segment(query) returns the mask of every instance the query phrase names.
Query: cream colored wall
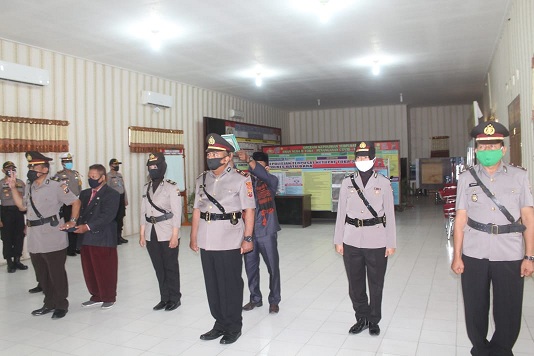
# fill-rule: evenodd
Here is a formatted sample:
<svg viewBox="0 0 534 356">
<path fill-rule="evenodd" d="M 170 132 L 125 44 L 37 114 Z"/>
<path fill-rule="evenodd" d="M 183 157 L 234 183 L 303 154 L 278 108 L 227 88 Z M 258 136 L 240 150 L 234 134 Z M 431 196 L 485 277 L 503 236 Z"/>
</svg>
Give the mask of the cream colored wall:
<svg viewBox="0 0 534 356">
<path fill-rule="evenodd" d="M 508 126 L 508 105 L 520 94 L 522 157 L 522 165 L 529 170 L 532 184 L 534 184 L 534 169 L 533 100 L 533 84 L 534 78 L 532 67 L 534 52 L 534 0 L 514 0 L 511 6 L 493 58 L 488 73 L 488 85 L 485 89 L 484 103 L 485 113 L 493 112 L 500 122 Z"/>
<path fill-rule="evenodd" d="M 391 106 L 360 107 L 337 109 L 314 110 L 293 112 L 289 113 L 289 137 L 285 144 L 303 144 L 337 142 L 353 142 L 359 140 L 400 140 L 401 157 L 407 157 L 408 150 L 407 110 L 405 105 L 389 105 Z"/>
<path fill-rule="evenodd" d="M 74 156 L 74 167 L 86 177 L 87 166 L 94 163 L 101 163 L 108 167 L 109 160 L 114 157 L 122 161 L 121 171 L 125 178 L 129 203 L 125 224 L 125 235 L 138 232 L 141 191 L 146 175 L 146 154 L 130 153 L 128 145 L 128 126 L 139 126 L 184 130 L 186 181 L 188 190 L 193 189 L 196 176 L 202 171 L 204 158 L 203 116 L 227 119 L 231 108 L 245 111 L 245 122 L 282 128 L 284 136 L 286 134 L 288 113 L 224 94 L 148 75 L 0 39 L 0 60 L 44 68 L 50 71 L 51 85 L 43 87 L 0 81 L 0 115 L 63 120 L 69 121 L 70 151 Z M 155 113 L 150 107 L 140 104 L 140 94 L 143 89 L 170 95 L 174 98 L 174 107 Z M 23 153 L 11 154 L 0 154 L 0 161 L 12 160 L 19 166 L 19 176 L 25 176 L 27 171 Z M 61 169 L 58 160 L 59 154 L 48 154 L 55 159 L 51 170 Z"/>
</svg>

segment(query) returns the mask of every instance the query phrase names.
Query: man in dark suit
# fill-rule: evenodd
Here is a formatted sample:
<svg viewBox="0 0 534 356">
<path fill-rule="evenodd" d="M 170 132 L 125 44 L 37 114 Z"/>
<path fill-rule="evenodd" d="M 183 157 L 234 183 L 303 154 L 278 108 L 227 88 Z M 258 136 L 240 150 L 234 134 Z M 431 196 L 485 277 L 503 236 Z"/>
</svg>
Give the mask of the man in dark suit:
<svg viewBox="0 0 534 356">
<path fill-rule="evenodd" d="M 80 215 L 74 232 L 80 234 L 78 240 L 78 247 L 81 251 L 82 268 L 87 287 L 91 295 L 91 299 L 81 304 L 84 307 L 99 306 L 103 309 L 112 308 L 116 300 L 118 262 L 117 251 L 117 228 L 115 218 L 119 206 L 120 194 L 106 184 L 106 171 L 104 165 L 96 164 L 89 167 L 88 182 L 91 188 L 83 190 L 79 197 L 82 206 Z"/>
</svg>

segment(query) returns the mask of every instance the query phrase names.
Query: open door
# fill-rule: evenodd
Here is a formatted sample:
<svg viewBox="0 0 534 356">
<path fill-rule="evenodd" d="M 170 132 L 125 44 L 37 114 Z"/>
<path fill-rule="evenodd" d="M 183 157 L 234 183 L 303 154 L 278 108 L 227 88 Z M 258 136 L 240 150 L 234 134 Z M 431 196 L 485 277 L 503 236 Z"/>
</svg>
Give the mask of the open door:
<svg viewBox="0 0 534 356">
<path fill-rule="evenodd" d="M 520 101 L 520 96 L 518 95 L 512 102 L 508 107 L 509 124 L 510 138 L 510 163 L 520 166 L 522 165 L 521 142 L 521 124 Z"/>
</svg>

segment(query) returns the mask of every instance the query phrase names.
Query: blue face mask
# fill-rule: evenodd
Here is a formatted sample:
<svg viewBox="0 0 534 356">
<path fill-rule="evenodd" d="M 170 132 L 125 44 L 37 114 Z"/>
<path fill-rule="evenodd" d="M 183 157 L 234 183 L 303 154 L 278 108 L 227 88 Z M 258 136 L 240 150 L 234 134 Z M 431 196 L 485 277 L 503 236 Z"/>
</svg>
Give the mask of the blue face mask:
<svg viewBox="0 0 534 356">
<path fill-rule="evenodd" d="M 73 168 L 73 164 L 72 162 L 68 162 L 64 164 L 65 168 L 71 170 Z"/>
</svg>

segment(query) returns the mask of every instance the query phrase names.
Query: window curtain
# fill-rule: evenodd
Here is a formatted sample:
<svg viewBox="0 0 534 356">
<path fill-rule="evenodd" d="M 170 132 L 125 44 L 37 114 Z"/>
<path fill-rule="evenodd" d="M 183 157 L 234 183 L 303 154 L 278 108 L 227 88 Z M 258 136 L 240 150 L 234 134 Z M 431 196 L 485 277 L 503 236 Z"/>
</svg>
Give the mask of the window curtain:
<svg viewBox="0 0 534 356">
<path fill-rule="evenodd" d="M 183 130 L 176 130 L 131 126 L 129 129 L 129 143 L 130 151 L 136 153 L 146 153 L 155 152 L 167 149 L 183 149 Z"/>
<path fill-rule="evenodd" d="M 0 116 L 0 152 L 5 153 L 20 152 L 24 152 L 32 150 L 43 152 L 69 152 L 68 135 L 68 128 L 69 122 L 67 121 L 40 119 Z"/>
</svg>

